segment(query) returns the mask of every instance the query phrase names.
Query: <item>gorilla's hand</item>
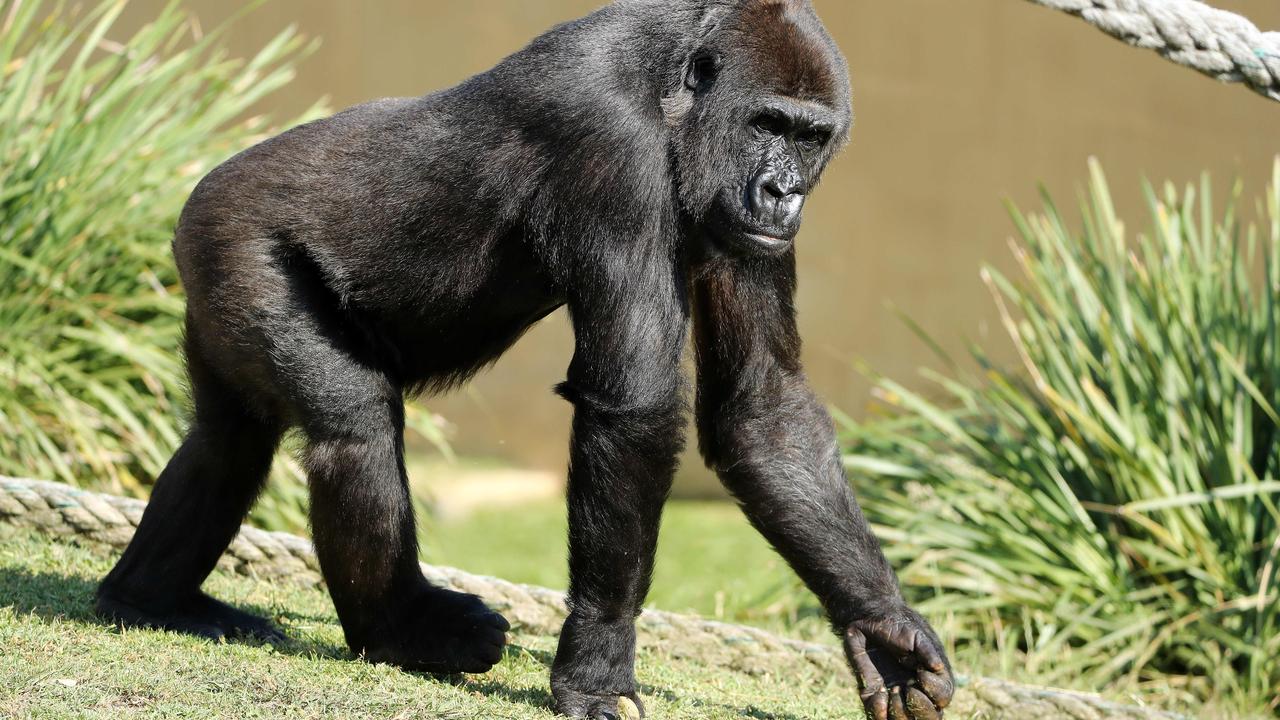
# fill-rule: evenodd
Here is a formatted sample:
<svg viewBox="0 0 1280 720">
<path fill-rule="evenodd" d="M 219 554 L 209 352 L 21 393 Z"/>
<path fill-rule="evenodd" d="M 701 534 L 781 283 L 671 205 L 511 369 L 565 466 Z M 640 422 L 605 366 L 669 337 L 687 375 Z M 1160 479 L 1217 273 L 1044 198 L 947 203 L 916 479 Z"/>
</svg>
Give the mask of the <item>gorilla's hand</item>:
<svg viewBox="0 0 1280 720">
<path fill-rule="evenodd" d="M 954 683 L 949 665 L 936 634 L 919 614 L 909 609 L 904 608 L 889 616 L 853 622 L 844 632 L 844 649 L 849 662 L 857 678 L 867 717 L 871 720 L 940 720 L 954 693 Z"/>
</svg>

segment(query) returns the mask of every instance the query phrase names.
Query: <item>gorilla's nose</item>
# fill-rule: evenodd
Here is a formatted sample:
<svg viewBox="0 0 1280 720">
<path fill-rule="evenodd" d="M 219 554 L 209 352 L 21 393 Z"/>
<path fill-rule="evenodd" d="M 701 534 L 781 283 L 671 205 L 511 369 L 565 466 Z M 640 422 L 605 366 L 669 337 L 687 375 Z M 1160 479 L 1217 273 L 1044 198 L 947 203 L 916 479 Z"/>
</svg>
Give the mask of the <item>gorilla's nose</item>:
<svg viewBox="0 0 1280 720">
<path fill-rule="evenodd" d="M 806 189 L 798 176 L 790 173 L 763 173 L 754 179 L 749 193 L 750 209 L 755 220 L 770 227 L 785 230 L 791 230 L 798 224 L 805 199 Z"/>
</svg>

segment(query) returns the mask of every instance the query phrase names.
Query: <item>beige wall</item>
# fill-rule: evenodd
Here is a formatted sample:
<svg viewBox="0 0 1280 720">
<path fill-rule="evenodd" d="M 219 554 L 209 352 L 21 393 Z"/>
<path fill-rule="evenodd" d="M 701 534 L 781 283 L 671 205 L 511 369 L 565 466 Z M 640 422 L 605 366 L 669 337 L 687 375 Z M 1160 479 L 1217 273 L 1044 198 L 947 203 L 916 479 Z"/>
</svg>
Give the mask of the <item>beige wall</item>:
<svg viewBox="0 0 1280 720">
<path fill-rule="evenodd" d="M 1068 206 L 1085 173 L 1087 156 L 1101 157 L 1132 227 L 1145 221 L 1137 191 L 1140 177 L 1184 182 L 1209 168 L 1221 184 L 1240 174 L 1254 191 L 1261 187 L 1280 144 L 1280 107 L 1235 86 L 1224 86 L 1112 40 L 1077 20 L 1020 0 L 814 0 L 848 58 L 854 80 L 857 123 L 850 148 L 835 163 L 813 201 L 800 242 L 802 328 L 807 340 L 807 366 L 816 387 L 835 405 L 857 416 L 868 405 L 868 385 L 850 365 L 854 358 L 906 380 L 929 355 L 884 305 L 895 303 L 952 348 L 968 336 L 1001 351 L 1003 340 L 986 334 L 992 313 L 977 272 L 983 260 L 1005 265 L 1010 227 L 1000 201 L 1003 197 L 1031 207 L 1041 180 Z M 590 0 L 480 0 L 473 2 L 306 0 L 271 0 L 230 38 L 236 51 L 249 52 L 290 21 L 323 40 L 321 50 L 304 64 L 296 82 L 277 98 L 275 110 L 294 112 L 324 94 L 338 107 L 386 95 L 415 95 L 442 88 L 487 67 L 554 23 L 583 14 L 599 4 Z M 546 321 L 468 391 L 429 403 L 457 425 L 459 450 L 550 468 L 562 468 L 567 444 L 568 407 L 548 392 L 568 363 L 571 344 L 566 320 L 557 314 Z M 1246 14 L 1263 28 L 1280 29 L 1280 4 L 1274 0 L 1212 0 L 1213 4 Z M 226 2 L 195 0 L 190 3 L 208 25 L 226 15 Z M 136 16 L 151 12 L 162 0 L 139 0 L 130 11 Z"/>
</svg>

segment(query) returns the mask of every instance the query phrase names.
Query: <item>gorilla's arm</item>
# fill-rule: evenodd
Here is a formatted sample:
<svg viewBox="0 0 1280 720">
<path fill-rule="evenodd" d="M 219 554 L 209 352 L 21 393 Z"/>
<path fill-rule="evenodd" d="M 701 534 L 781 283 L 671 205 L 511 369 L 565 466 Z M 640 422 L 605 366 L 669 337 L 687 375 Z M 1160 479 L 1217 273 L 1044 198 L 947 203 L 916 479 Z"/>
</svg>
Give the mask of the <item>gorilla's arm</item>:
<svg viewBox="0 0 1280 720">
<path fill-rule="evenodd" d="M 794 252 L 782 257 L 712 261 L 695 277 L 693 295 L 698 372 L 698 425 L 703 456 L 739 501 L 752 524 L 770 541 L 821 600 L 844 644 L 870 714 L 877 719 L 907 717 L 924 720 L 938 717 L 952 695 L 952 682 L 941 644 L 926 622 L 904 603 L 895 577 L 861 511 L 843 471 L 829 415 L 807 386 L 799 361 L 800 344 L 793 309 L 795 282 Z"/>
<path fill-rule="evenodd" d="M 565 623 L 552 670 L 551 684 L 558 712 L 575 717 L 614 717 L 621 697 L 643 708 L 634 679 L 635 622 L 649 587 L 662 507 L 670 490 L 677 456 L 683 444 L 680 360 L 686 336 L 687 315 L 683 281 L 661 241 L 645 247 L 633 240 L 616 243 L 627 262 L 611 258 L 583 272 L 568 301 L 577 346 L 565 380 L 556 390 L 574 405 L 568 496 L 569 516 L 570 614 Z"/>
</svg>

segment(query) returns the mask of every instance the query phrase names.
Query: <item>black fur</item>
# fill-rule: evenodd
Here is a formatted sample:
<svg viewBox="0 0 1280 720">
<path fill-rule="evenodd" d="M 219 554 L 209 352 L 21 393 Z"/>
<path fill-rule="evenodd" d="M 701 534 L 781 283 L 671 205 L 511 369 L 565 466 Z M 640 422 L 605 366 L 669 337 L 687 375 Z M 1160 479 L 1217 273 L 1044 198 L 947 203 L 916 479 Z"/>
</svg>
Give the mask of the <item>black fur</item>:
<svg viewBox="0 0 1280 720">
<path fill-rule="evenodd" d="M 288 131 L 229 160 L 200 182 L 182 214 L 173 247 L 188 296 L 187 350 L 195 402 L 193 429 L 159 480 L 134 540 L 99 590 L 98 612 L 119 623 L 170 628 L 208 636 L 276 636 L 271 625 L 205 597 L 199 589 L 261 488 L 278 439 L 290 427 L 305 433 L 315 546 L 349 644 L 369 659 L 430 672 L 484 672 L 500 659 L 508 623 L 475 598 L 428 585 L 418 568 L 413 518 L 402 457 L 403 397 L 455 386 L 498 357 L 536 320 L 567 304 L 576 332 L 576 353 L 558 392 L 575 406 L 569 485 L 571 609 L 551 675 L 557 710 L 578 717 L 609 717 L 623 695 L 636 701 L 634 621 L 649 587 L 659 519 L 683 440 L 682 352 L 692 314 L 698 363 L 698 424 L 703 452 L 757 526 L 817 593 L 843 635 L 873 712 L 882 719 L 907 700 L 912 718 L 934 717 L 950 697 L 949 679 L 929 627 L 909 610 L 842 474 L 829 418 L 804 383 L 794 319 L 794 243 L 803 202 L 850 128 L 849 86 L 844 62 L 807 0 L 621 0 L 583 19 L 559 26 L 491 70 L 448 90 L 418 98 L 376 101 Z"/>
</svg>

